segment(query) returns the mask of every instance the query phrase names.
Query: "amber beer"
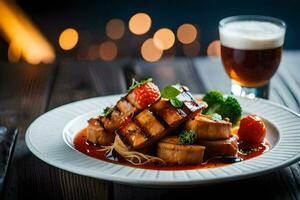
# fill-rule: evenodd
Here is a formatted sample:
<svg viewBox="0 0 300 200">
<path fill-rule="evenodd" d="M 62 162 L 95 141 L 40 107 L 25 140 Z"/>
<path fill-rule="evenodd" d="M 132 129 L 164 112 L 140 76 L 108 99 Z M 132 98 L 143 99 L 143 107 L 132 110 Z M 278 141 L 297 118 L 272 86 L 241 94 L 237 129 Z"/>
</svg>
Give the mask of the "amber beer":
<svg viewBox="0 0 300 200">
<path fill-rule="evenodd" d="M 230 77 L 242 86 L 247 87 L 257 87 L 265 85 L 268 81 L 275 73 L 279 65 L 281 58 L 282 51 L 282 47 L 278 47 L 270 49 L 247 50 L 237 49 L 232 48 L 221 45 L 222 60 L 225 67 L 226 71 Z"/>
<path fill-rule="evenodd" d="M 259 87 L 266 85 L 277 69 L 280 63 L 282 52 L 282 48 L 284 40 L 285 28 L 275 23 L 268 21 L 262 21 L 248 20 L 235 20 L 229 21 L 221 26 L 220 27 L 221 55 L 223 64 L 227 72 L 231 79 L 241 86 L 250 88 Z"/>
</svg>

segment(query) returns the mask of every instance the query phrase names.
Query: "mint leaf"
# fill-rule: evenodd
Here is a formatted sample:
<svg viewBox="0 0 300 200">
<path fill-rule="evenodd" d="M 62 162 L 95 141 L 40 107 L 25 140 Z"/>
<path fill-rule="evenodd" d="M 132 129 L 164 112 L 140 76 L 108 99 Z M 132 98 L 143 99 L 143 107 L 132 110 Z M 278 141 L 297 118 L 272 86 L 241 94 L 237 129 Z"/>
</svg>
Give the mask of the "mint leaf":
<svg viewBox="0 0 300 200">
<path fill-rule="evenodd" d="M 145 79 L 140 81 L 136 81 L 133 77 L 132 82 L 132 83 L 130 87 L 128 88 L 128 92 L 144 84 L 152 81 L 152 78 Z"/>
<path fill-rule="evenodd" d="M 172 85 L 165 87 L 161 93 L 161 97 L 164 98 L 168 99 L 173 107 L 178 108 L 179 108 L 183 106 L 183 102 L 181 100 L 177 99 L 177 96 L 181 93 L 180 89 L 181 85 L 179 84 L 175 84 L 177 85 Z"/>
<path fill-rule="evenodd" d="M 214 114 L 211 114 L 212 118 L 212 120 L 218 122 L 222 121 L 222 116 L 216 113 L 212 113 Z"/>
<path fill-rule="evenodd" d="M 107 106 L 107 107 L 103 109 L 102 114 L 102 116 L 106 116 L 105 117 L 109 115 L 113 110 L 113 107 L 111 106 Z"/>
<path fill-rule="evenodd" d="M 161 97 L 171 100 L 171 99 L 175 99 L 177 95 L 181 94 L 180 93 L 180 90 L 173 86 L 169 86 L 165 87 L 161 93 Z"/>
<path fill-rule="evenodd" d="M 170 101 L 171 105 L 177 108 L 179 108 L 183 106 L 183 102 L 179 100 L 176 98 L 172 99 L 170 99 Z"/>
</svg>

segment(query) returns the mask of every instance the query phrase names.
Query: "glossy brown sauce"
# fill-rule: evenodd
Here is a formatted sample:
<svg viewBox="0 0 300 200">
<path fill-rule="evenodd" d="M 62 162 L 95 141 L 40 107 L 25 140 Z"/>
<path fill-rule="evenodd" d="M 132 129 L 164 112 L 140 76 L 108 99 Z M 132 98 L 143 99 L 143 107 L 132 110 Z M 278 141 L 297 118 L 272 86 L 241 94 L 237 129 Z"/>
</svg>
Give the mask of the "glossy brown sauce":
<svg viewBox="0 0 300 200">
<path fill-rule="evenodd" d="M 147 169 L 160 170 L 186 170 L 204 168 L 213 168 L 222 166 L 226 165 L 230 165 L 228 164 L 222 163 L 219 159 L 215 159 L 211 160 L 204 164 L 194 165 L 187 165 L 183 166 L 173 165 L 165 165 L 151 164 L 147 164 L 139 166 L 133 165 L 128 162 L 117 156 L 114 157 L 114 160 L 112 155 L 107 156 L 105 151 L 100 147 L 91 143 L 87 142 L 87 129 L 85 128 L 76 135 L 74 139 L 74 145 L 77 150 L 87 155 L 107 162 L 120 164 L 128 166 Z M 252 152 L 246 155 L 239 153 L 238 156 L 239 157 L 243 160 L 247 160 L 260 155 L 265 152 L 269 150 L 270 146 L 266 141 L 265 143 L 258 146 L 257 148 L 258 150 L 254 152 Z"/>
</svg>

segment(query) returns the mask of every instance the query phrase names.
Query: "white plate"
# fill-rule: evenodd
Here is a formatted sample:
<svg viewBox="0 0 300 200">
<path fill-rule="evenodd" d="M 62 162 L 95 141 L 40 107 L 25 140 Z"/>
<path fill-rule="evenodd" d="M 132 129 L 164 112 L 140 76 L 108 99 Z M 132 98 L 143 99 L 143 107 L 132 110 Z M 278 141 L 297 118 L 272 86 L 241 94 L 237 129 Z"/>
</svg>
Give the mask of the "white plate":
<svg viewBox="0 0 300 200">
<path fill-rule="evenodd" d="M 114 104 L 120 97 L 119 95 L 88 99 L 68 104 L 57 108 L 46 113 L 38 118 L 31 124 L 26 133 L 26 143 L 32 153 L 42 160 L 52 165 L 71 172 L 86 176 L 128 184 L 148 186 L 151 187 L 168 187 L 185 186 L 216 183 L 255 176 L 280 168 L 290 165 L 300 159 L 300 115 L 287 108 L 269 101 L 258 99 L 253 100 L 242 98 L 238 98 L 244 110 L 248 113 L 254 113 L 264 118 L 267 128 L 267 139 L 272 145 L 272 149 L 262 155 L 252 159 L 222 167 L 207 169 L 186 170 L 172 171 L 164 171 L 135 168 L 122 165 L 105 162 L 88 156 L 74 149 L 72 141 L 75 134 L 86 126 L 86 120 L 93 116 L 98 115 L 104 107 Z"/>
</svg>

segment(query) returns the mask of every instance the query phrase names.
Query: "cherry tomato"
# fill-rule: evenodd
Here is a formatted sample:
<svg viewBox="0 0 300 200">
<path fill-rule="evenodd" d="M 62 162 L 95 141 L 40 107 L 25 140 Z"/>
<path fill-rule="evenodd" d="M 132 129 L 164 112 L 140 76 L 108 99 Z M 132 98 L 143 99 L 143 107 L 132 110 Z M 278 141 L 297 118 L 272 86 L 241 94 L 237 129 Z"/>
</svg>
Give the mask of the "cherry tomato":
<svg viewBox="0 0 300 200">
<path fill-rule="evenodd" d="M 264 123 L 261 118 L 253 114 L 242 118 L 240 121 L 240 127 L 238 131 L 239 141 L 243 143 L 257 145 L 257 144 L 261 144 L 263 142 L 266 135 L 266 128 Z"/>
</svg>

